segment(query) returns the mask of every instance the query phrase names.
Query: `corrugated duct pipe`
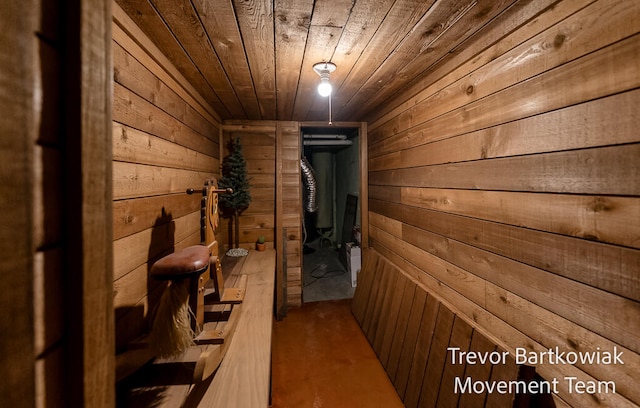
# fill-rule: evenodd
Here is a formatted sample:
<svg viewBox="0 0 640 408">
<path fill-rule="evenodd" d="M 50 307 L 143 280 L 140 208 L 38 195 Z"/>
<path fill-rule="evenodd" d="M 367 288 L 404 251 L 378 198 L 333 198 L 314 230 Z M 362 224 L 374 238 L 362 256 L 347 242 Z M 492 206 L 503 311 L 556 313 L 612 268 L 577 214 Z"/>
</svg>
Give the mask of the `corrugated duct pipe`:
<svg viewBox="0 0 640 408">
<path fill-rule="evenodd" d="M 305 156 L 302 156 L 300 163 L 301 163 L 301 168 L 305 189 L 304 200 L 305 198 L 304 206 L 305 210 L 311 213 L 315 212 L 318 208 L 317 201 L 317 188 L 315 174 L 313 169 L 308 161 Z"/>
</svg>

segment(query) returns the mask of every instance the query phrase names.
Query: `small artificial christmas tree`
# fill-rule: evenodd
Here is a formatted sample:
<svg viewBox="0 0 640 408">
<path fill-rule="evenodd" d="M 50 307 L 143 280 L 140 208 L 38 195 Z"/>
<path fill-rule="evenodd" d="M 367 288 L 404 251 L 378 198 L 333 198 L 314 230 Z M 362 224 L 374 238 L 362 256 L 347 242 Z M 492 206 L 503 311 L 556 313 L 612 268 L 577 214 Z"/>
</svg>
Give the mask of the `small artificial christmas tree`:
<svg viewBox="0 0 640 408">
<path fill-rule="evenodd" d="M 242 212 L 247 209 L 251 201 L 249 178 L 247 174 L 246 163 L 243 153 L 240 138 L 237 137 L 229 142 L 229 146 L 230 154 L 223 159 L 221 173 L 221 177 L 219 181 L 219 188 L 231 188 L 234 192 L 230 194 L 221 194 L 219 197 L 219 205 L 223 214 L 230 217 L 230 238 L 232 221 L 235 223 L 235 248 L 239 248 L 239 218 Z"/>
</svg>

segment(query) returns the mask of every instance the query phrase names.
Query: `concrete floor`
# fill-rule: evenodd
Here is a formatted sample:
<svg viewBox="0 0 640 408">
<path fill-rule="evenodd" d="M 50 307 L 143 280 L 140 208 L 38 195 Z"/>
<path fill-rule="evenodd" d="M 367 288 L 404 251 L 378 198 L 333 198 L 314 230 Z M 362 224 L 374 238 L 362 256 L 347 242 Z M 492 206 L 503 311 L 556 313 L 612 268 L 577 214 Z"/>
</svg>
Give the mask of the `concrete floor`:
<svg viewBox="0 0 640 408">
<path fill-rule="evenodd" d="M 350 311 L 351 300 L 342 300 L 306 303 L 300 308 L 289 310 L 286 318 L 274 324 L 272 348 L 272 408 L 391 408 L 404 406 L 371 347 Z"/>
<path fill-rule="evenodd" d="M 344 265 L 339 259 L 338 250 L 331 246 L 326 239 L 320 247 L 320 241 L 317 239 L 306 245 L 314 251 L 304 255 L 303 264 L 303 303 L 329 300 L 346 299 L 352 298 L 355 290 L 351 285 L 351 277 Z"/>
</svg>

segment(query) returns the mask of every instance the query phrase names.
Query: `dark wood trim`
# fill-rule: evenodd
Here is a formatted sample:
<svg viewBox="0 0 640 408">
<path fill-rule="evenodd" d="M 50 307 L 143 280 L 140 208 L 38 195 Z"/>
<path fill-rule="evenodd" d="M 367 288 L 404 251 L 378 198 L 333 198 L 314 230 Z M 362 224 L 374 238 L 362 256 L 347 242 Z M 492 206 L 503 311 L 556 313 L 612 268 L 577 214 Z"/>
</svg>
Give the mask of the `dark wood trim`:
<svg viewBox="0 0 640 408">
<path fill-rule="evenodd" d="M 282 173 L 283 169 L 282 158 L 282 144 L 283 134 L 282 124 L 276 124 L 275 145 L 275 165 L 276 169 L 275 176 L 275 204 L 276 208 L 275 215 L 275 232 L 274 237 L 275 241 L 276 257 L 275 300 L 275 317 L 279 320 L 286 316 L 286 274 L 285 265 L 286 255 L 284 251 L 285 246 L 283 240 L 283 198 Z"/>
<path fill-rule="evenodd" d="M 368 178 L 368 142 L 367 123 L 363 121 L 360 125 L 360 147 L 359 159 L 360 161 L 360 207 L 361 245 L 362 248 L 368 248 L 369 244 L 368 233 L 369 229 L 368 216 L 368 189 L 369 185 Z"/>
<path fill-rule="evenodd" d="M 66 184 L 64 193 L 66 230 L 64 261 L 66 273 L 66 306 L 65 315 L 67 331 L 65 376 L 68 407 L 111 407 L 115 405 L 115 374 L 113 288 L 112 197 L 112 131 L 111 126 L 112 92 L 111 37 L 111 3 L 97 0 L 76 0 L 66 5 L 65 78 L 65 164 Z"/>
<path fill-rule="evenodd" d="M 35 38 L 40 10 L 40 2 L 30 1 L 10 0 L 3 3 L 0 19 L 3 35 L 0 41 L 0 106 L 2 110 L 0 117 L 0 131 L 2 135 L 2 146 L 0 152 L 2 191 L 2 210 L 0 214 L 0 289 L 3 293 L 0 297 L 0 329 L 2 333 L 0 340 L 0 366 L 3 379 L 0 383 L 0 406 L 18 408 L 35 406 L 35 392 L 36 382 L 34 362 L 34 300 L 33 295 L 35 230 L 34 193 L 36 185 L 33 170 L 35 145 L 38 134 L 39 107 L 34 94 L 41 93 L 41 88 L 35 88 L 41 73 L 38 61 L 38 42 Z"/>
</svg>

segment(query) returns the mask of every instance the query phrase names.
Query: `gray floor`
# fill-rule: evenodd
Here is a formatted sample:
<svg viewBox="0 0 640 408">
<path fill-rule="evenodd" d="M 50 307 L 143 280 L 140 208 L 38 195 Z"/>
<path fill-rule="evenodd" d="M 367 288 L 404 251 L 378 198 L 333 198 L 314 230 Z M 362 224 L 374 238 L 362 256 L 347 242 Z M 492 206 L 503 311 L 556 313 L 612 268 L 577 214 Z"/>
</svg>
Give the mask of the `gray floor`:
<svg viewBox="0 0 640 408">
<path fill-rule="evenodd" d="M 339 259 L 339 254 L 337 249 L 331 246 L 327 240 L 324 240 L 321 248 L 318 239 L 306 244 L 315 251 L 312 253 L 304 255 L 303 264 L 303 303 L 311 302 L 352 298 L 355 290 L 355 288 L 351 286 L 350 275 L 343 264 Z"/>
</svg>

